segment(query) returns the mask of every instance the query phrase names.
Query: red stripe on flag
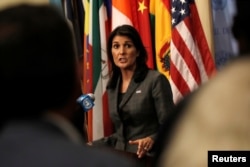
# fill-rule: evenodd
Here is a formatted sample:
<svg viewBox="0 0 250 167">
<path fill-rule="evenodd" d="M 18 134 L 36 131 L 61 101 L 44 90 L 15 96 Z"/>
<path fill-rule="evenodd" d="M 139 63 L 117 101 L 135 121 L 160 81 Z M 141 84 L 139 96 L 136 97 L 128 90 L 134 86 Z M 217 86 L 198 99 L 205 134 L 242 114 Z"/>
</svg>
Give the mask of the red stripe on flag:
<svg viewBox="0 0 250 167">
<path fill-rule="evenodd" d="M 195 1 L 189 1 L 184 3 L 179 0 L 175 0 L 177 1 L 172 1 L 172 15 L 173 25 L 172 32 L 171 55 L 171 60 L 170 71 L 171 79 L 173 83 L 176 87 L 178 92 L 173 92 L 174 96 L 180 94 L 184 96 L 189 92 L 193 91 L 195 88 L 209 79 L 215 70 L 215 66 L 213 58 L 209 48 L 205 34 L 203 30 L 195 3 Z M 181 99 L 174 99 L 175 103 Z"/>
<path fill-rule="evenodd" d="M 212 58 L 211 53 L 208 45 L 207 42 L 206 37 L 205 39 L 204 34 L 205 34 L 202 28 L 202 25 L 199 16 L 197 8 L 195 4 L 194 4 L 190 6 L 190 7 L 192 14 L 193 20 L 197 20 L 191 24 L 193 24 L 194 33 L 191 35 L 193 35 L 195 39 L 200 39 L 198 43 L 197 41 L 197 45 L 202 56 L 203 64 L 205 65 L 205 69 L 208 76 L 210 76 L 214 74 L 215 72 L 215 65 L 213 57 Z"/>
<path fill-rule="evenodd" d="M 93 54 L 92 50 L 92 46 L 89 44 L 89 40 L 86 44 L 87 45 L 87 49 L 85 53 L 84 60 L 84 77 L 83 81 L 84 81 L 83 93 L 87 94 L 85 93 L 93 92 L 93 57 L 91 55 Z M 87 112 L 88 120 L 87 118 L 88 129 L 88 141 L 92 141 L 93 131 L 92 121 L 93 113 L 93 109 L 92 109 Z"/>
<path fill-rule="evenodd" d="M 182 57 L 186 63 L 189 69 L 197 83 L 201 83 L 200 73 L 199 70 L 198 65 L 197 65 L 191 52 L 190 53 L 190 48 L 188 48 L 184 41 L 182 37 L 177 30 L 178 29 L 173 29 L 172 32 L 173 33 L 172 38 L 172 44 L 175 45 L 179 52 L 181 54 L 178 56 L 182 56 Z M 181 46 L 183 47 L 178 47 L 178 49 L 177 46 Z"/>
<path fill-rule="evenodd" d="M 184 78 L 183 77 L 183 76 L 177 69 L 175 65 L 172 61 L 170 61 L 171 71 L 171 79 L 175 84 L 177 88 L 179 88 L 180 93 L 183 95 L 185 95 L 190 92 L 189 86 L 187 84 Z"/>
<path fill-rule="evenodd" d="M 163 57 L 164 55 L 168 50 L 170 46 L 170 43 L 163 43 L 165 44 L 161 47 L 160 52 L 160 57 Z"/>
</svg>

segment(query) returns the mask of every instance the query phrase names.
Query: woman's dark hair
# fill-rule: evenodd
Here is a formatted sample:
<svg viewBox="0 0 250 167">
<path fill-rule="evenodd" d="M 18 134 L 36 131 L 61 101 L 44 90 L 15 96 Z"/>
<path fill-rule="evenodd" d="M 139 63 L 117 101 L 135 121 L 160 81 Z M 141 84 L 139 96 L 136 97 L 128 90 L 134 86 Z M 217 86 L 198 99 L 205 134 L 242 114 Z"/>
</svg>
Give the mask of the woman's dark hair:
<svg viewBox="0 0 250 167">
<path fill-rule="evenodd" d="M 148 70 L 147 61 L 148 57 L 147 52 L 144 46 L 141 38 L 139 33 L 138 32 L 133 26 L 127 25 L 123 25 L 116 27 L 111 33 L 108 39 L 107 46 L 107 53 L 111 66 L 111 77 L 109 82 L 107 86 L 108 90 L 109 88 L 111 89 L 115 88 L 116 83 L 118 78 L 120 75 L 120 69 L 115 65 L 112 54 L 111 50 L 112 48 L 112 43 L 115 36 L 125 36 L 131 39 L 134 45 L 139 53 L 139 55 L 136 59 L 136 71 L 134 77 L 135 82 L 139 82 L 144 79 L 146 75 Z"/>
</svg>

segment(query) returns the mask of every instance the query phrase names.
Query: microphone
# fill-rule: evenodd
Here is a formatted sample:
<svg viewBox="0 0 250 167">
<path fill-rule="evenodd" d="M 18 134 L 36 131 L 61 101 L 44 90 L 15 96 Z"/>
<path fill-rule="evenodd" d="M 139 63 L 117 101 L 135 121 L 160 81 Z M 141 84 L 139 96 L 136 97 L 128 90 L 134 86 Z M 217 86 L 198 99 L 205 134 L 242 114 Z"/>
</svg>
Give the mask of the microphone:
<svg viewBox="0 0 250 167">
<path fill-rule="evenodd" d="M 95 97 L 93 93 L 87 93 L 89 94 L 85 94 L 81 95 L 78 99 L 77 97 L 77 103 L 80 104 L 80 105 L 84 111 L 85 112 L 86 112 L 92 108 L 93 108 L 95 99 Z"/>
</svg>

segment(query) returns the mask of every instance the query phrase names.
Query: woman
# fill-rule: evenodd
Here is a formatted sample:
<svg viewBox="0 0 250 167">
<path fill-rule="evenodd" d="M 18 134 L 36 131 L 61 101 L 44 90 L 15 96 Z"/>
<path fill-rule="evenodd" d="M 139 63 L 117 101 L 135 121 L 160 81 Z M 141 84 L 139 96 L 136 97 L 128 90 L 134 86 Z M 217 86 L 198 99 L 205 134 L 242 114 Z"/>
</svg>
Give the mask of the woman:
<svg viewBox="0 0 250 167">
<path fill-rule="evenodd" d="M 118 150 L 128 152 L 135 156 L 138 162 L 145 163 L 147 155 L 152 155 L 152 150 L 156 136 L 162 123 L 163 123 L 167 116 L 174 106 L 170 84 L 165 76 L 157 71 L 150 70 L 147 65 L 147 53 L 140 36 L 136 29 L 129 25 L 121 25 L 112 31 L 109 37 L 107 45 L 107 52 L 111 65 L 111 77 L 108 83 L 107 88 L 109 108 L 111 119 L 114 125 L 115 133 L 108 137 L 102 140 L 111 145 Z"/>
</svg>

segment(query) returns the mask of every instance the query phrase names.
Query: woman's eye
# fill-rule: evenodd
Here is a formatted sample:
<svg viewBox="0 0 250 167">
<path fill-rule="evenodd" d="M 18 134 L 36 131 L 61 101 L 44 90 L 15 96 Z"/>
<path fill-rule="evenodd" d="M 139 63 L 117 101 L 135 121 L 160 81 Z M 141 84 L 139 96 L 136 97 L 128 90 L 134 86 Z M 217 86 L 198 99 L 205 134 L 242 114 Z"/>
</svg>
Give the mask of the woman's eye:
<svg viewBox="0 0 250 167">
<path fill-rule="evenodd" d="M 113 48 L 117 49 L 119 47 L 116 43 L 115 45 L 114 43 Z"/>
<path fill-rule="evenodd" d="M 125 44 L 126 49 L 127 48 L 130 48 L 131 46 L 131 44 Z"/>
</svg>

